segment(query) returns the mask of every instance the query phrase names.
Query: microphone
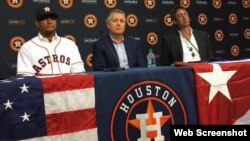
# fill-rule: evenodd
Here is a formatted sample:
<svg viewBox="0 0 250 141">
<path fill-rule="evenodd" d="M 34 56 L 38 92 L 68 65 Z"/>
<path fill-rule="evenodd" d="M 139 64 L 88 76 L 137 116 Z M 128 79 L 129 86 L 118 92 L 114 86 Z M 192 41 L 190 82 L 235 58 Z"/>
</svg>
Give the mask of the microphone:
<svg viewBox="0 0 250 141">
<path fill-rule="evenodd" d="M 105 67 L 104 72 L 111 72 L 124 71 L 126 69 L 124 67 L 120 68 L 122 67 L 114 67 L 110 68 L 106 68 Z"/>
<path fill-rule="evenodd" d="M 7 59 L 3 53 L 2 52 L 1 50 L 0 52 L 0 56 L 2 59 L 4 64 L 1 65 L 6 66 L 7 66 L 7 74 L 6 71 L 2 70 L 2 68 L 6 68 L 5 67 L 1 67 L 1 69 L 3 72 L 0 73 L 0 79 L 4 79 L 12 75 L 12 73 L 11 68 Z"/>
<path fill-rule="evenodd" d="M 99 32 L 103 37 L 104 33 L 103 32 L 100 28 Z"/>
<path fill-rule="evenodd" d="M 212 57 L 214 58 L 210 58 L 206 61 L 208 62 L 212 62 L 221 61 L 222 59 L 222 57 Z"/>
</svg>

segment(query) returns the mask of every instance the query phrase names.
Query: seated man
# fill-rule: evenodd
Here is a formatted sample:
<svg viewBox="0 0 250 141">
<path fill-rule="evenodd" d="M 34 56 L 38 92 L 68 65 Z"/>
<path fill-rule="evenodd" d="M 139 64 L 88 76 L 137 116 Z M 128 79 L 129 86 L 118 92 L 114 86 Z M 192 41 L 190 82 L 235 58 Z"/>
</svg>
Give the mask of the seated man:
<svg viewBox="0 0 250 141">
<path fill-rule="evenodd" d="M 97 41 L 98 42 L 93 43 L 93 55 L 92 59 L 93 69 L 95 71 L 102 71 L 106 68 L 125 68 L 140 67 L 144 67 L 146 66 L 145 61 L 142 54 L 141 49 L 139 45 L 139 41 L 136 40 L 128 37 L 124 37 L 123 34 L 125 30 L 125 24 L 126 20 L 125 13 L 121 10 L 117 9 L 113 9 L 109 14 L 106 20 L 106 24 L 108 29 L 109 29 L 109 33 L 105 35 Z"/>
<path fill-rule="evenodd" d="M 38 30 L 38 35 L 27 42 L 23 44 L 18 53 L 17 64 L 17 75 L 28 75 L 51 74 L 75 73 L 81 72 L 85 72 L 84 65 L 79 52 L 78 48 L 74 42 L 68 39 L 61 37 L 56 34 L 56 28 L 58 15 L 52 11 L 50 7 L 46 6 L 37 10 L 36 15 L 36 19 L 35 24 Z"/>
<path fill-rule="evenodd" d="M 209 59 L 213 58 L 212 50 L 211 47 L 208 35 L 206 32 L 194 29 L 190 27 L 190 18 L 186 9 L 179 5 L 173 8 L 171 12 L 171 17 L 175 25 L 177 30 L 175 32 L 168 35 L 163 36 L 162 42 L 161 55 L 161 65 L 170 65 L 177 61 L 189 62 L 200 61 L 205 61 Z"/>
</svg>

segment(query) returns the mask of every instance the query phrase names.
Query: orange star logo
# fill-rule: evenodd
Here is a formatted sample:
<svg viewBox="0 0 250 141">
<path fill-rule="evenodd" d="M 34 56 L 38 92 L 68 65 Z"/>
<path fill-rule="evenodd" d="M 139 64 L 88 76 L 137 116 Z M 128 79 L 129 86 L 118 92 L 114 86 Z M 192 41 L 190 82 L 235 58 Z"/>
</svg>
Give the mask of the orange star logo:
<svg viewBox="0 0 250 141">
<path fill-rule="evenodd" d="M 153 115 L 155 112 L 154 108 L 151 101 L 151 100 L 149 100 L 148 107 L 147 106 L 147 111 L 148 119 L 146 121 L 146 125 L 156 125 L 156 117 L 155 119 Z M 129 123 L 136 128 L 140 130 L 141 129 L 140 120 L 141 119 L 131 119 L 133 120 L 129 120 Z M 171 117 L 172 116 L 167 115 L 165 116 L 160 117 L 160 126 L 162 127 Z M 152 139 L 153 138 L 157 137 L 157 131 L 148 131 L 147 133 L 147 137 Z"/>
</svg>

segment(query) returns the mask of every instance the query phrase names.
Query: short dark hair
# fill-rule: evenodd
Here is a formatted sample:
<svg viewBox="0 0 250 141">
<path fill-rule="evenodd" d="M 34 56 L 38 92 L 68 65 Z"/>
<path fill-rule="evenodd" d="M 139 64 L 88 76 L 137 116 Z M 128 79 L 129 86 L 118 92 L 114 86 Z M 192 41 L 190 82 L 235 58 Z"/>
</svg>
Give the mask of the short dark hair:
<svg viewBox="0 0 250 141">
<path fill-rule="evenodd" d="M 170 12 L 172 20 L 176 20 L 176 13 L 179 9 L 183 9 L 183 10 L 187 11 L 187 9 L 181 5 L 177 5 L 173 7 Z"/>
</svg>

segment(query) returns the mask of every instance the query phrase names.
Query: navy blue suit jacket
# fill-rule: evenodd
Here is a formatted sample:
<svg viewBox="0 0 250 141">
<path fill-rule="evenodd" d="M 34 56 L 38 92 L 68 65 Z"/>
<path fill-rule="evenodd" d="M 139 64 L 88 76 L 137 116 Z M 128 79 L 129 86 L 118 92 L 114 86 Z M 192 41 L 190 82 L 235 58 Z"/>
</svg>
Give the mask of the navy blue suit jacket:
<svg viewBox="0 0 250 141">
<path fill-rule="evenodd" d="M 92 52 L 93 52 L 92 60 L 93 70 L 96 71 L 101 71 L 105 69 L 106 68 L 115 68 L 120 67 L 118 56 L 110 36 L 108 35 L 110 34 L 106 34 L 96 42 L 94 43 L 93 44 Z M 124 41 L 123 41 L 125 48 L 128 60 L 128 63 L 130 68 L 137 67 L 144 67 L 146 66 L 144 57 L 143 57 L 140 46 L 139 45 L 139 41 L 136 40 L 129 37 L 124 37 Z"/>
<path fill-rule="evenodd" d="M 183 51 L 180 36 L 178 31 L 174 32 L 174 33 L 163 36 L 162 42 L 161 55 L 161 65 L 170 65 L 175 62 L 178 61 L 183 61 Z M 193 34 L 196 40 L 199 50 L 199 54 L 201 58 L 201 61 L 205 61 L 213 58 L 213 55 L 211 46 L 208 35 L 206 32 L 199 30 L 197 30 L 193 29 Z"/>
</svg>

